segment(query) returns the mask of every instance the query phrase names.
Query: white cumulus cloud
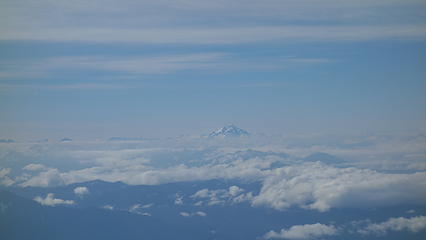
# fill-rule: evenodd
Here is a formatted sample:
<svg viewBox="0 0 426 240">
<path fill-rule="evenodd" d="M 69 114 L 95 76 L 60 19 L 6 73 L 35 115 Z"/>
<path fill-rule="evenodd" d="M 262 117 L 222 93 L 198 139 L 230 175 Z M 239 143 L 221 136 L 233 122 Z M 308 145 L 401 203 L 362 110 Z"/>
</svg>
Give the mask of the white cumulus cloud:
<svg viewBox="0 0 426 240">
<path fill-rule="evenodd" d="M 407 231 L 415 233 L 426 230 L 426 216 L 415 216 L 417 217 L 407 218 L 402 217 L 396 218 L 391 218 L 384 222 L 378 223 L 372 223 L 363 229 L 360 229 L 358 232 L 365 235 L 370 234 L 380 235 L 384 235 L 391 231 Z"/>
<path fill-rule="evenodd" d="M 237 186 L 233 186 L 229 187 L 229 194 L 232 196 L 236 196 L 242 192 L 244 192 L 244 189 L 240 188 Z"/>
<path fill-rule="evenodd" d="M 338 234 L 337 230 L 334 226 L 330 225 L 326 225 L 318 223 L 314 224 L 297 225 L 293 226 L 288 229 L 283 229 L 279 232 L 271 231 L 265 234 L 264 238 L 269 239 L 273 238 L 290 239 L 296 239 L 294 240 L 303 239 L 313 239 L 322 237 L 327 236 L 332 236 Z"/>
<path fill-rule="evenodd" d="M 66 200 L 55 198 L 53 193 L 48 193 L 46 197 L 44 198 L 43 198 L 40 196 L 36 196 L 34 199 L 34 200 L 42 205 L 47 206 L 66 205 L 72 205 L 76 203 L 72 200 Z"/>
<path fill-rule="evenodd" d="M 285 167 L 277 169 L 264 180 L 260 193 L 253 200 L 253 205 L 258 206 L 262 205 L 271 207 L 280 210 L 285 210 L 290 207 L 294 206 L 321 211 L 327 211 L 331 208 L 356 206 L 360 207 L 371 206 L 388 206 L 400 204 L 423 204 L 426 200 L 426 172 L 421 172 L 410 174 L 389 174 L 381 173 L 371 170 L 352 168 L 338 168 L 316 162 Z"/>
<path fill-rule="evenodd" d="M 82 196 L 89 194 L 90 192 L 88 188 L 86 187 L 77 187 L 74 189 L 74 193 L 80 197 L 84 197 Z"/>
</svg>

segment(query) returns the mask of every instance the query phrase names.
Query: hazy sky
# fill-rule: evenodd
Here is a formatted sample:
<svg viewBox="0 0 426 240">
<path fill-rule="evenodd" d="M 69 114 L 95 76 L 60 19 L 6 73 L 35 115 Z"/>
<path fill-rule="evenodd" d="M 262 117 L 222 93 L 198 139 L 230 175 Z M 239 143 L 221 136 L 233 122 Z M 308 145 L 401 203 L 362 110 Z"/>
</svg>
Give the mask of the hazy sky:
<svg viewBox="0 0 426 240">
<path fill-rule="evenodd" d="M 2 0 L 0 4 L 0 131 L 0 138 L 86 137 L 91 138 L 117 136 L 171 136 L 181 134 L 201 134 L 231 122 L 252 132 L 278 133 L 347 132 L 364 133 L 388 131 L 424 132 L 426 128 L 426 82 L 426 1 L 417 0 L 355 1 L 326 0 L 204 1 L 196 0 L 122 1 Z"/>
</svg>

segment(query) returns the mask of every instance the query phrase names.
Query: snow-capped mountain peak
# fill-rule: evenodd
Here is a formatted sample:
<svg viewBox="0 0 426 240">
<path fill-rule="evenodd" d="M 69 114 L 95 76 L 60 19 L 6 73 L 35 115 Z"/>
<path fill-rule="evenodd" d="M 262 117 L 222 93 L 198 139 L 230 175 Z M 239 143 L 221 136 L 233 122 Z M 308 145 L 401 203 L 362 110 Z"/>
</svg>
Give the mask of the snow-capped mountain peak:
<svg viewBox="0 0 426 240">
<path fill-rule="evenodd" d="M 245 130 L 242 129 L 237 127 L 234 125 L 230 125 L 223 127 L 209 134 L 209 137 L 232 137 L 247 136 L 251 134 Z"/>
</svg>

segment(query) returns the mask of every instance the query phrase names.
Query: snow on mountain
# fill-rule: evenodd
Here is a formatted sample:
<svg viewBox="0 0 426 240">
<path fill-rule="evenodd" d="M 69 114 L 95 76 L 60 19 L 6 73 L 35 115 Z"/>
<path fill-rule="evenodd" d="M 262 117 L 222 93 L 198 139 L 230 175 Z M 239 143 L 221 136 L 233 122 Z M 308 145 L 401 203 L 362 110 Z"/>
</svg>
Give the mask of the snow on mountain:
<svg viewBox="0 0 426 240">
<path fill-rule="evenodd" d="M 212 137 L 233 137 L 248 136 L 251 134 L 245 130 L 242 129 L 237 127 L 234 125 L 229 125 L 224 127 L 223 127 L 215 131 L 214 131 L 207 136 Z"/>
</svg>

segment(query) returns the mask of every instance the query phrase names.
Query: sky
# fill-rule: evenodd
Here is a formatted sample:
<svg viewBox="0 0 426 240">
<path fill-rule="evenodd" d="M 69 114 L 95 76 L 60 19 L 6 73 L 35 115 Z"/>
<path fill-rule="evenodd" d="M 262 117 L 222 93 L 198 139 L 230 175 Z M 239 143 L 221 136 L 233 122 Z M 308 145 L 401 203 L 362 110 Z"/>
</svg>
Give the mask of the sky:
<svg viewBox="0 0 426 240">
<path fill-rule="evenodd" d="M 185 134 L 201 134 L 231 123 L 253 132 L 275 134 L 403 132 L 421 133 L 426 131 L 426 101 L 424 76 L 426 72 L 426 3 L 420 0 L 354 1 L 323 0 L 208 1 L 182 0 L 137 1 L 127 0 L 118 1 L 2 0 L 0 4 L 0 108 L 0 138 L 27 139 L 56 138 L 105 138 L 113 136 L 128 136 L 161 137 Z"/>
</svg>

